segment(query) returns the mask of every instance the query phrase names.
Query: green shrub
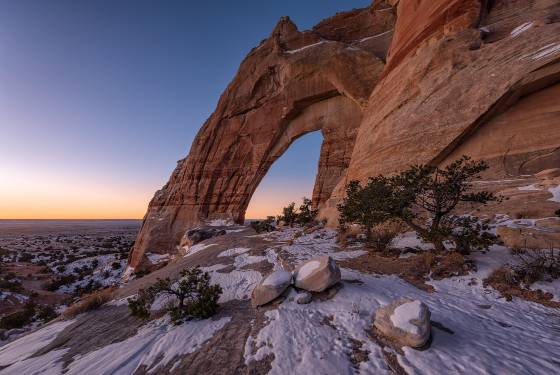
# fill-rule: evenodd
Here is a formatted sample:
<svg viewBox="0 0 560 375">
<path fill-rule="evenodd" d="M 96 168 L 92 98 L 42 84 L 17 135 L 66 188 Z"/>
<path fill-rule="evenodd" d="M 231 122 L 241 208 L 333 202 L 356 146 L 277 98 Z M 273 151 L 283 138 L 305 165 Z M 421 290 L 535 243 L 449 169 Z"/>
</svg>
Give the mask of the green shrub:
<svg viewBox="0 0 560 375">
<path fill-rule="evenodd" d="M 304 226 L 310 224 L 315 221 L 315 220 L 319 210 L 313 209 L 311 200 L 303 196 L 303 203 L 299 206 L 299 211 L 296 216 L 296 222 L 299 224 Z"/>
<path fill-rule="evenodd" d="M 36 310 L 36 306 L 34 302 L 30 301 L 25 305 L 23 310 L 10 314 L 5 316 L 0 319 L 0 329 L 7 329 L 20 328 L 31 323 L 35 314 Z"/>
<path fill-rule="evenodd" d="M 185 320 L 195 318 L 207 318 L 213 315 L 216 311 L 218 307 L 218 300 L 222 292 L 220 285 L 210 285 L 210 276 L 207 272 L 203 272 L 198 268 L 188 269 L 181 272 L 182 278 L 176 283 L 172 283 L 169 278 L 164 279 L 160 279 L 153 285 L 145 289 L 141 289 L 135 299 L 132 298 L 128 300 L 129 307 L 131 314 L 143 319 L 148 319 L 150 316 L 150 308 L 156 297 L 161 294 L 175 297 L 176 301 L 170 304 L 164 308 L 166 312 L 169 312 L 173 323 L 178 324 Z"/>
<path fill-rule="evenodd" d="M 314 222 L 318 213 L 318 210 L 312 208 L 312 201 L 304 196 L 302 199 L 303 201 L 298 210 L 296 210 L 295 206 L 295 202 L 291 202 L 288 206 L 284 207 L 283 210 L 282 215 L 277 216 L 277 222 L 283 221 L 287 225 L 292 227 L 296 224 L 305 226 Z"/>
<path fill-rule="evenodd" d="M 268 232 L 274 231 L 276 229 L 274 225 L 275 219 L 273 216 L 268 216 L 266 220 L 260 221 L 251 221 L 250 225 L 257 233 Z"/>
<path fill-rule="evenodd" d="M 284 225 L 289 225 L 291 228 L 295 224 L 297 216 L 297 214 L 295 208 L 295 202 L 291 202 L 289 205 L 283 208 L 282 215 L 278 216 L 278 221 L 282 221 L 286 224 Z"/>
<path fill-rule="evenodd" d="M 474 248 L 486 248 L 497 241 L 497 237 L 487 232 L 487 226 L 480 224 L 478 217 L 462 217 L 455 214 L 456 206 L 462 202 L 483 205 L 491 201 L 499 201 L 498 197 L 487 191 L 473 192 L 472 180 L 479 178 L 480 173 L 489 168 L 484 161 L 472 161 L 468 156 L 464 156 L 442 169 L 426 165 L 416 165 L 393 177 L 378 176 L 370 179 L 365 186 L 361 186 L 358 181 L 351 181 L 347 187 L 347 196 L 338 207 L 340 215 L 340 224 L 355 223 L 359 224 L 365 229 L 367 238 L 371 240 L 371 228 L 390 219 L 401 220 L 417 233 L 424 241 L 432 243 L 437 251 L 445 250 L 444 241 L 454 242 L 459 251 L 467 252 Z"/>
<path fill-rule="evenodd" d="M 43 321 L 43 322 L 47 322 L 57 317 L 59 315 L 58 314 L 54 308 L 50 305 L 39 305 L 37 309 L 37 313 L 36 318 Z"/>
</svg>

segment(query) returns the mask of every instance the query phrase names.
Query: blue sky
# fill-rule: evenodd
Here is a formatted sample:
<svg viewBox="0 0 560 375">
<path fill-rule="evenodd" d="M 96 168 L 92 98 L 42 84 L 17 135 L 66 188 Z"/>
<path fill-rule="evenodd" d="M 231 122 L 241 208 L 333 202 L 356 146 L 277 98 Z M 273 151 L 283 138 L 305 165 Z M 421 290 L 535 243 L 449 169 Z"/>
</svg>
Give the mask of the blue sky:
<svg viewBox="0 0 560 375">
<path fill-rule="evenodd" d="M 165 183 L 177 160 L 185 156 L 198 129 L 213 110 L 221 93 L 232 78 L 246 53 L 268 35 L 282 15 L 289 15 L 302 30 L 339 11 L 367 5 L 370 1 L 301 0 L 271 1 L 233 1 L 63 0 L 6 0 L 0 2 L 0 202 L 0 217 L 141 217 L 153 192 Z M 310 192 L 316 170 L 321 135 L 313 134 L 300 139 L 274 167 L 258 190 L 258 195 L 268 186 L 288 185 L 299 189 L 286 190 L 286 195 Z"/>
</svg>

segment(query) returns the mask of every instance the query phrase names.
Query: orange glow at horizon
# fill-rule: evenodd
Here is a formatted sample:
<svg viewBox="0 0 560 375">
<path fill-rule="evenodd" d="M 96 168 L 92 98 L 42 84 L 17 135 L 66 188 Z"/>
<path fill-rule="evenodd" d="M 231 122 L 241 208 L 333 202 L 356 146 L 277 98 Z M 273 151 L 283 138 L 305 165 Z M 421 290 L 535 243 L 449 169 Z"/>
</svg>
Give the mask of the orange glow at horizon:
<svg viewBox="0 0 560 375">
<path fill-rule="evenodd" d="M 78 182 L 74 179 L 57 175 L 58 181 L 53 181 L 40 173 L 28 173 L 24 174 L 13 171 L 7 174 L 10 178 L 9 181 L 0 180 L 0 219 L 141 219 L 145 214 L 149 200 L 152 196 L 153 192 L 142 191 L 133 187 L 113 186 L 98 182 L 84 181 Z"/>
</svg>

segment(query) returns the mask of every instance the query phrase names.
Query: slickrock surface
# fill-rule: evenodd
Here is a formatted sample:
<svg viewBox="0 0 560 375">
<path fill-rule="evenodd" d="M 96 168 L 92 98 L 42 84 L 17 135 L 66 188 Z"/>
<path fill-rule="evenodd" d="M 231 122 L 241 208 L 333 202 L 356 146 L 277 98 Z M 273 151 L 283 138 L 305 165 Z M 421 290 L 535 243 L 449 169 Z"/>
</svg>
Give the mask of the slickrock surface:
<svg viewBox="0 0 560 375">
<path fill-rule="evenodd" d="M 551 0 L 522 1 L 518 0 L 393 0 L 339 14 L 320 23 L 311 30 L 300 32 L 288 18 L 282 18 L 268 39 L 252 50 L 242 63 L 235 78 L 222 95 L 215 111 L 201 129 L 187 158 L 180 161 L 169 182 L 154 196 L 129 261 L 133 267 L 142 267 L 145 252 L 173 252 L 185 230 L 207 219 L 228 218 L 241 222 L 252 194 L 271 165 L 289 146 L 294 139 L 310 131 L 321 130 L 324 138 L 312 201 L 333 226 L 336 222 L 336 205 L 343 196 L 345 184 L 352 179 L 362 180 L 380 173 L 394 173 L 414 163 L 444 164 L 463 154 L 488 160 L 491 166 L 486 177 L 490 180 L 520 179 L 560 165 L 560 36 L 560 2 Z M 545 210 L 549 211 L 551 203 L 541 198 Z"/>
</svg>

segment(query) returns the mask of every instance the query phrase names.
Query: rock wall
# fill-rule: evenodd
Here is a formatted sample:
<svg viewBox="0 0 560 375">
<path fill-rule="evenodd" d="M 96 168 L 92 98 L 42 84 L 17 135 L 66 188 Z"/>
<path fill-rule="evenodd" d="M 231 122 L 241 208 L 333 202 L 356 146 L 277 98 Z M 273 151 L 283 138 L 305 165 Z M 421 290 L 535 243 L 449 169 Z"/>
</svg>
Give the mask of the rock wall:
<svg viewBox="0 0 560 375">
<path fill-rule="evenodd" d="M 464 153 L 489 160 L 492 166 L 489 176 L 516 176 L 560 165 L 560 139 L 559 89 L 560 75 L 560 2 L 556 0 L 391 0 L 337 15 L 320 23 L 311 30 L 300 32 L 288 18 L 283 18 L 269 37 L 250 53 L 242 63 L 236 76 L 221 97 L 216 109 L 199 132 L 186 159 L 179 162 L 169 181 L 153 198 L 129 261 L 134 268 L 146 263 L 145 252 L 172 252 L 186 228 L 211 218 L 228 218 L 241 222 L 252 194 L 271 165 L 289 146 L 293 140 L 307 132 L 321 130 L 324 138 L 313 196 L 314 203 L 320 207 L 322 216 L 335 223 L 337 202 L 343 197 L 345 184 L 352 179 L 362 180 L 380 173 L 394 173 L 413 163 L 443 164 Z"/>
</svg>

